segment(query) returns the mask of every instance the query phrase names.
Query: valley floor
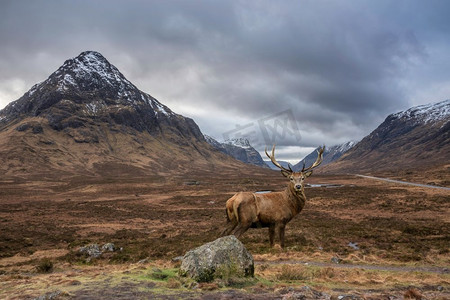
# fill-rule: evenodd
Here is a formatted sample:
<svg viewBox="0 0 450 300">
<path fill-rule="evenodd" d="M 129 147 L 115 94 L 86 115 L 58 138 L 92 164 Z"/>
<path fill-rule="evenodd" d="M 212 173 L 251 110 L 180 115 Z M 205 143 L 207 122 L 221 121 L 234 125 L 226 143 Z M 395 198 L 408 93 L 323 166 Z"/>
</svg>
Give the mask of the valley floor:
<svg viewBox="0 0 450 300">
<path fill-rule="evenodd" d="M 310 182 L 314 187 L 305 189 L 308 200 L 305 208 L 286 228 L 286 249 L 269 248 L 267 231 L 263 229 L 251 229 L 240 239 L 256 259 L 255 279 L 232 279 L 197 285 L 177 276 L 178 263 L 171 260 L 189 250 L 217 238 L 225 223 L 225 201 L 237 191 L 282 190 L 286 184 L 285 179 L 276 172 L 256 176 L 249 174 L 225 174 L 206 176 L 201 173 L 181 176 L 134 178 L 72 178 L 62 181 L 31 181 L 21 178 L 1 179 L 0 187 L 0 299 L 33 299 L 40 296 L 81 299 L 145 299 L 151 297 L 158 299 L 291 299 L 304 295 L 309 299 L 332 299 L 347 295 L 368 299 L 402 299 L 405 293 L 418 293 L 427 299 L 448 299 L 450 284 L 450 206 L 449 191 L 390 183 L 352 176 L 312 176 Z M 88 261 L 79 251 L 79 247 L 94 243 L 101 245 L 112 242 L 119 250 Z"/>
</svg>

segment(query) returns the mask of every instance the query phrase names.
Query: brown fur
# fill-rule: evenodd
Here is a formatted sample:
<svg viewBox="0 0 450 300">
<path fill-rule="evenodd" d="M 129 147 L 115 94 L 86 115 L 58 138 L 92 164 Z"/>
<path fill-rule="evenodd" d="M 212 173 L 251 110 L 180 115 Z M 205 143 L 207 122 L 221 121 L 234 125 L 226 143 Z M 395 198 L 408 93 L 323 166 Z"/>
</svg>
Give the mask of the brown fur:
<svg viewBox="0 0 450 300">
<path fill-rule="evenodd" d="M 236 194 L 226 202 L 227 226 L 221 236 L 233 234 L 238 238 L 251 227 L 255 228 L 269 227 L 269 237 L 270 245 L 273 246 L 274 242 L 275 231 L 278 231 L 280 242 L 280 246 L 284 248 L 284 236 L 286 224 L 302 210 L 305 204 L 306 200 L 303 183 L 305 178 L 311 175 L 312 171 L 307 172 L 291 172 L 293 173 L 282 172 L 284 176 L 289 177 L 290 182 L 286 189 L 282 192 L 273 192 L 264 194 L 260 194 L 248 192 L 240 192 Z"/>
</svg>

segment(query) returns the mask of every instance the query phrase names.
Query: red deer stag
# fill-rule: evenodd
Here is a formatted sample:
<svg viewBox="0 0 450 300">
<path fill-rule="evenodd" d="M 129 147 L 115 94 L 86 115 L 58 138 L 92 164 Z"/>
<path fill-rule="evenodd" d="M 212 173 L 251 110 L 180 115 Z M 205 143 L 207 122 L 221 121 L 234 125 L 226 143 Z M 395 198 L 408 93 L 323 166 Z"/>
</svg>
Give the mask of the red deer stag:
<svg viewBox="0 0 450 300">
<path fill-rule="evenodd" d="M 276 148 L 274 144 L 271 155 L 268 154 L 266 148 L 265 153 L 271 160 L 274 165 L 281 169 L 281 173 L 290 180 L 289 184 L 285 190 L 281 192 L 273 192 L 262 194 L 247 192 L 240 192 L 236 194 L 226 202 L 227 226 L 221 236 L 232 234 L 239 238 L 245 232 L 250 228 L 257 228 L 268 227 L 270 246 L 273 248 L 275 232 L 277 230 L 279 234 L 280 246 L 284 249 L 284 237 L 286 224 L 302 210 L 305 204 L 306 200 L 304 192 L 304 180 L 312 174 L 314 168 L 321 164 L 323 157 L 323 153 L 325 146 L 317 150 L 318 156 L 315 162 L 309 167 L 305 169 L 305 164 L 300 172 L 294 172 L 290 167 L 286 168 L 276 161 L 274 153 Z"/>
</svg>

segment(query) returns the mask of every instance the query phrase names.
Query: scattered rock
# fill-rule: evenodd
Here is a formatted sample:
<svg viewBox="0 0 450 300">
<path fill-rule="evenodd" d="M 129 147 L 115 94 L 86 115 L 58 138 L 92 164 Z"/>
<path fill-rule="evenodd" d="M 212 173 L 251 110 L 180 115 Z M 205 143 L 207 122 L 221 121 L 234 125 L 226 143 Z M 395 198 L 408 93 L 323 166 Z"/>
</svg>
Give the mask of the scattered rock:
<svg viewBox="0 0 450 300">
<path fill-rule="evenodd" d="M 327 293 L 321 292 L 313 289 L 308 286 L 304 286 L 301 288 L 301 292 L 308 298 L 306 299 L 328 299 L 331 297 Z"/>
<path fill-rule="evenodd" d="M 36 298 L 33 299 L 36 300 L 47 300 L 62 299 L 70 297 L 68 293 L 63 291 L 58 290 L 56 291 L 47 293 Z"/>
<path fill-rule="evenodd" d="M 200 185 L 200 182 L 198 181 L 187 181 L 183 184 L 190 186 L 188 185 Z"/>
<path fill-rule="evenodd" d="M 101 247 L 97 244 L 90 244 L 83 247 L 80 247 L 79 252 L 84 255 L 88 256 L 88 262 L 93 258 L 97 258 L 101 256 L 103 253 L 108 252 L 113 252 L 117 250 L 117 249 L 113 243 L 106 243 Z M 118 250 L 122 251 L 122 247 Z"/>
<path fill-rule="evenodd" d="M 341 259 L 337 257 L 332 257 L 331 260 L 332 263 L 338 264 L 342 262 L 342 259 Z"/>
<path fill-rule="evenodd" d="M 293 300 L 314 299 L 330 299 L 331 296 L 329 294 L 318 291 L 313 289 L 308 286 L 304 286 L 299 289 L 296 289 L 292 287 L 285 287 L 281 289 L 274 291 L 276 292 L 282 295 L 283 295 L 283 300 Z"/>
<path fill-rule="evenodd" d="M 238 239 L 234 236 L 226 236 L 189 251 L 184 255 L 182 264 L 180 268 L 180 275 L 189 277 L 199 282 L 211 282 L 214 278 L 254 276 L 254 261 L 252 256 Z"/>
<path fill-rule="evenodd" d="M 337 296 L 333 296 L 329 299 L 333 300 L 337 299 L 338 300 L 364 300 L 366 299 L 362 297 L 357 295 L 341 295 Z"/>
<path fill-rule="evenodd" d="M 144 264 L 148 263 L 150 259 L 148 258 L 144 258 L 146 259 L 143 259 L 139 261 L 138 260 L 138 264 Z"/>
<path fill-rule="evenodd" d="M 103 252 L 109 251 L 110 252 L 114 252 L 116 249 L 114 244 L 112 243 L 107 243 L 103 245 L 102 248 L 101 248 Z"/>
<path fill-rule="evenodd" d="M 183 256 L 178 256 L 171 259 L 173 260 L 171 261 L 176 262 L 182 262 L 183 260 Z"/>
<path fill-rule="evenodd" d="M 90 257 L 91 258 L 97 258 L 101 256 L 102 252 L 100 249 L 98 244 L 92 244 L 82 247 L 80 247 L 79 252 Z"/>
<path fill-rule="evenodd" d="M 282 300 L 305 300 L 307 299 L 306 296 L 301 293 L 297 292 L 292 292 L 283 296 Z"/>
<path fill-rule="evenodd" d="M 354 250 L 358 250 L 360 249 L 358 245 L 358 243 L 349 242 L 348 245 L 350 247 L 354 249 Z"/>
</svg>

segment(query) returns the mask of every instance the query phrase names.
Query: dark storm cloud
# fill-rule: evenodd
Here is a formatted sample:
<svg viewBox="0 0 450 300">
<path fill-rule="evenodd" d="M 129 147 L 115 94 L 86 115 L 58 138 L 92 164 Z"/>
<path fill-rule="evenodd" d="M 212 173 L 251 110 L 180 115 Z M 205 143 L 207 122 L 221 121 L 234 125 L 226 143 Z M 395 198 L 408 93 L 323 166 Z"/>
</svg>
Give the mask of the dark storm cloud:
<svg viewBox="0 0 450 300">
<path fill-rule="evenodd" d="M 246 125 L 280 111 L 289 110 L 295 115 L 302 138 L 300 146 L 311 147 L 324 143 L 330 144 L 361 138 L 375 128 L 387 114 L 418 104 L 442 100 L 449 92 L 449 65 L 447 57 L 450 44 L 448 40 L 450 1 L 311 1 L 60 1 L 3 1 L 0 5 L 0 107 L 17 98 L 36 82 L 43 80 L 68 58 L 75 56 L 85 50 L 96 50 L 101 52 L 140 88 L 156 97 L 175 111 L 193 117 L 199 124 L 204 132 L 220 138 L 225 131 L 235 128 L 235 124 Z M 299 142 L 292 138 L 286 138 L 278 143 L 287 146 L 298 146 Z M 260 140 L 257 147 L 262 147 L 265 141 Z M 284 157 L 292 157 L 286 149 Z"/>
</svg>

